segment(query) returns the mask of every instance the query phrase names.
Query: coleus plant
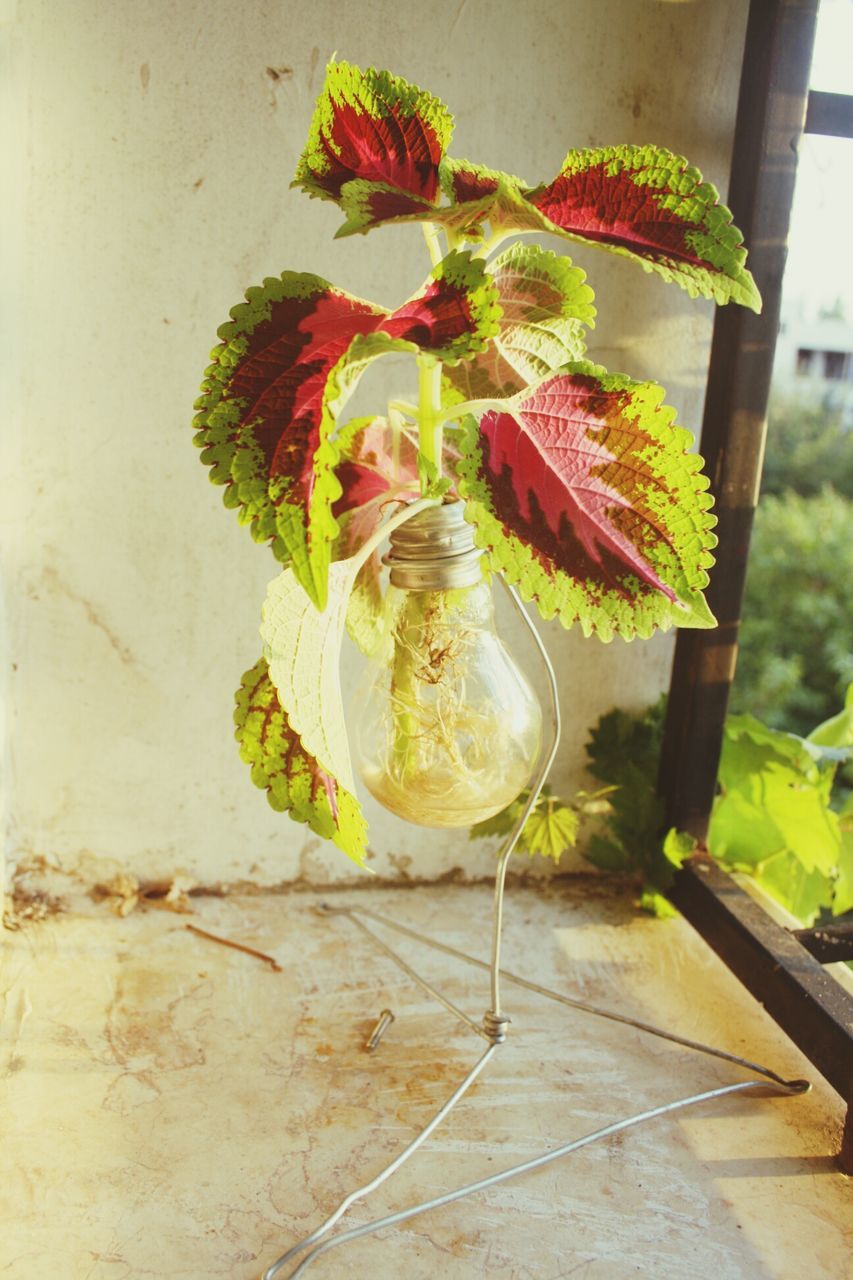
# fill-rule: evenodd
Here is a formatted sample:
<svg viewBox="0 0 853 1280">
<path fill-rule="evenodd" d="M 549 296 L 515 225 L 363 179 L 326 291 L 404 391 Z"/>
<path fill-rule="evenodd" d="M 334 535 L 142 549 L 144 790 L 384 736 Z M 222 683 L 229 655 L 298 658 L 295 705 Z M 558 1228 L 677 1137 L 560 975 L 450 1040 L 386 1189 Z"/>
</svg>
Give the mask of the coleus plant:
<svg viewBox="0 0 853 1280">
<path fill-rule="evenodd" d="M 420 289 L 395 311 L 353 296 L 314 274 L 288 271 L 249 290 L 220 332 L 196 407 L 196 440 L 214 483 L 224 486 L 224 502 L 285 567 L 270 589 L 262 628 L 266 653 L 242 678 L 235 717 L 242 754 L 272 805 L 333 840 L 358 863 L 366 856 L 366 825 L 355 795 L 338 672 L 344 629 L 368 653 L 382 640 L 382 584 L 377 546 L 389 528 L 429 503 L 458 498 L 484 552 L 484 572 L 502 574 L 543 615 L 603 639 L 645 637 L 665 627 L 715 625 L 702 594 L 715 543 L 708 482 L 659 386 L 607 371 L 585 359 L 585 331 L 594 324 L 593 291 L 570 258 L 512 238 L 542 232 L 617 253 L 695 296 L 761 308 L 740 235 L 714 189 L 683 159 L 658 146 L 614 146 L 570 151 L 556 177 L 533 188 L 514 176 L 448 156 L 453 118 L 437 97 L 384 71 L 331 62 L 292 185 L 339 206 L 345 218 L 336 235 L 363 234 L 389 223 L 421 223 L 433 268 Z M 368 364 L 395 351 L 411 354 L 417 367 L 418 400 L 392 400 L 378 415 L 345 421 L 344 408 Z"/>
</svg>

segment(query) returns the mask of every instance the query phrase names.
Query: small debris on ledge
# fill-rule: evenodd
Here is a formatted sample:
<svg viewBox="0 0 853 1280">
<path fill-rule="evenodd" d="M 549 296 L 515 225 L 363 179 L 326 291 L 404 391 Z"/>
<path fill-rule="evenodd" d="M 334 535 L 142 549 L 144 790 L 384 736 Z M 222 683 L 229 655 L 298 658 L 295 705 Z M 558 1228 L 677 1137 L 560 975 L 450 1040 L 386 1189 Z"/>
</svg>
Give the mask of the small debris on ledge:
<svg viewBox="0 0 853 1280">
<path fill-rule="evenodd" d="M 140 905 L 150 905 L 183 914 L 190 914 L 194 911 L 189 899 L 194 896 L 226 897 L 226 890 L 218 885 L 200 885 L 191 877 L 179 873 L 169 880 L 144 881 L 129 873 L 119 873 L 106 882 L 96 883 L 89 893 L 94 902 L 107 902 L 119 916 L 126 916 Z"/>
<path fill-rule="evenodd" d="M 3 913 L 3 927 L 9 930 L 16 931 L 22 928 L 24 923 L 41 921 L 64 912 L 67 906 L 62 898 L 37 888 L 31 889 L 22 884 L 15 883 L 5 902 Z"/>
</svg>

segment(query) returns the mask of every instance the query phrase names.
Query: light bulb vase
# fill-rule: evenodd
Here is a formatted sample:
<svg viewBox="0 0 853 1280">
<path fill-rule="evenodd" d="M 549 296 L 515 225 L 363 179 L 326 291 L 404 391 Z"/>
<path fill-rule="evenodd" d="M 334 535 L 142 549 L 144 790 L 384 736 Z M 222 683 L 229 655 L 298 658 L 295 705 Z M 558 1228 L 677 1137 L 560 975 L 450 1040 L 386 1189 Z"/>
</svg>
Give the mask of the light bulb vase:
<svg viewBox="0 0 853 1280">
<path fill-rule="evenodd" d="M 289 1263 L 304 1255 L 289 1274 L 289 1280 L 300 1278 L 321 1255 L 337 1247 L 541 1167 L 625 1129 L 682 1109 L 731 1095 L 796 1096 L 811 1088 L 807 1080 L 787 1080 L 774 1071 L 717 1047 L 706 1045 L 549 989 L 500 967 L 507 865 L 524 826 L 537 801 L 556 754 L 561 730 L 558 691 L 554 670 L 545 647 L 517 592 L 503 583 L 540 656 L 547 676 L 549 692 L 547 748 L 541 753 L 525 805 L 498 856 L 493 897 L 491 958 L 486 963 L 366 908 L 321 906 L 323 914 L 345 916 L 412 980 L 487 1044 L 479 1057 L 442 1106 L 404 1148 L 369 1181 L 349 1193 L 317 1229 L 291 1247 L 265 1270 L 262 1280 L 275 1280 Z M 576 1010 L 614 1021 L 749 1070 L 758 1078 L 718 1087 L 620 1119 L 532 1159 L 336 1235 L 328 1234 L 352 1205 L 373 1192 L 407 1162 L 451 1112 L 506 1040 L 510 1021 L 502 1002 L 502 979 Z M 477 590 L 481 582 L 479 555 L 467 530 L 461 527 L 461 503 L 424 511 L 395 533 L 386 562 L 391 570 L 391 588 L 413 593 Z M 479 1024 L 432 985 L 367 924 L 370 920 L 490 974 L 490 1003 Z"/>
<path fill-rule="evenodd" d="M 491 584 L 483 575 L 473 528 L 465 519 L 460 501 L 424 509 L 393 531 L 385 563 L 391 571 L 385 606 L 384 639 L 358 686 L 352 704 L 354 762 L 365 788 L 385 807 L 402 818 L 428 827 L 470 827 L 505 809 L 528 784 L 541 751 L 543 711 L 529 682 L 496 631 Z"/>
</svg>

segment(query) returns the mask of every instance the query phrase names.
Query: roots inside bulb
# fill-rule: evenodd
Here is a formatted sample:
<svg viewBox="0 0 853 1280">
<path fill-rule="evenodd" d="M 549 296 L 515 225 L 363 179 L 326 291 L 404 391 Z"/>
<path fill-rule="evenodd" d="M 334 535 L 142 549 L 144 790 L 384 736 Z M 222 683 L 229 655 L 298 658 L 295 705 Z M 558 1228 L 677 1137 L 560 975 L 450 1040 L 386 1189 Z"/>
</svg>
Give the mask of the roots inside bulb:
<svg viewBox="0 0 853 1280">
<path fill-rule="evenodd" d="M 387 808 L 409 821 L 432 827 L 466 827 L 490 817 L 512 802 L 528 781 L 539 746 L 542 718 L 534 694 L 493 631 L 490 589 L 483 583 L 461 592 L 408 593 L 395 621 L 393 651 L 373 681 L 359 726 L 361 776 L 370 793 Z"/>
</svg>

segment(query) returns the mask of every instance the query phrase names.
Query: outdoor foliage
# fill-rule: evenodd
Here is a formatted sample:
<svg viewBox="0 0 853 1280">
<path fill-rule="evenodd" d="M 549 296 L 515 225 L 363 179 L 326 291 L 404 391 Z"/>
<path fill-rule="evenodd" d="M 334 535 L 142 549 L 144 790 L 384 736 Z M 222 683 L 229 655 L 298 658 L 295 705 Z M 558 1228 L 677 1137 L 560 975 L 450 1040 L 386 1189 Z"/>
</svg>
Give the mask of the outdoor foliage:
<svg viewBox="0 0 853 1280">
<path fill-rule="evenodd" d="M 660 386 L 607 371 L 585 359 L 585 333 L 594 322 L 593 291 L 571 260 L 529 244 L 502 247 L 512 236 L 545 232 L 623 256 L 695 296 L 761 308 L 740 234 L 716 192 L 684 159 L 658 146 L 613 146 L 569 151 L 558 174 L 537 185 L 448 155 L 454 119 L 437 97 L 386 72 L 331 62 L 292 185 L 340 209 L 339 236 L 362 234 L 388 223 L 422 223 L 432 269 L 410 299 L 394 310 L 350 294 L 316 275 L 288 270 L 251 288 L 222 327 L 197 401 L 196 442 L 225 503 L 284 566 L 269 590 L 264 616 L 265 663 L 246 675 L 238 695 L 237 734 L 254 779 L 274 804 L 334 838 L 357 861 L 364 855 L 363 822 L 355 800 L 336 667 L 345 629 L 369 652 L 382 637 L 382 596 L 375 551 L 390 526 L 389 503 L 407 504 L 400 519 L 450 498 L 463 500 L 488 572 L 501 572 L 543 615 L 602 638 L 648 636 L 657 628 L 714 626 L 703 595 L 715 540 L 707 478 Z M 343 411 L 364 370 L 376 359 L 400 351 L 414 357 L 419 399 L 392 399 L 376 416 L 347 424 Z M 546 801 L 527 844 L 549 854 L 570 838 L 571 817 Z"/>
<path fill-rule="evenodd" d="M 751 715 L 731 715 L 726 722 L 719 781 L 708 837 L 708 849 L 725 868 L 750 874 L 776 900 L 806 925 L 822 913 L 842 914 L 853 909 L 853 798 L 837 786 L 839 768 L 853 755 L 853 685 L 849 687 L 843 709 L 803 738 L 768 727 Z M 656 705 L 637 715 L 616 709 L 600 719 L 587 746 L 590 772 L 614 790 L 609 794 L 610 812 L 604 815 L 603 833 L 592 837 L 584 855 L 603 870 L 636 874 L 643 882 L 642 906 L 661 915 L 672 911 L 662 894 L 670 884 L 674 868 L 694 851 L 693 839 L 674 831 L 664 832 L 662 805 L 656 794 L 665 709 L 664 697 Z"/>
<path fill-rule="evenodd" d="M 671 885 L 674 872 L 693 851 L 693 842 L 674 831 L 664 834 L 663 806 L 657 791 L 658 767 L 667 699 L 663 695 L 656 704 L 638 715 L 616 709 L 600 718 L 587 745 L 588 768 L 595 778 L 610 788 L 610 811 L 606 816 L 601 830 L 591 836 L 584 851 L 586 859 L 604 871 L 637 874 L 642 881 L 641 906 L 659 916 L 675 914 L 663 894 Z"/>
<path fill-rule="evenodd" d="M 829 487 L 809 498 L 791 492 L 764 498 L 757 509 L 750 552 L 737 671 L 731 705 L 734 712 L 750 712 L 773 727 L 808 734 L 814 724 L 832 714 L 844 698 L 846 687 L 853 679 L 853 503 Z"/>
<path fill-rule="evenodd" d="M 576 845 L 582 820 L 609 813 L 611 808 L 609 797 L 614 788 L 607 786 L 594 792 L 578 791 L 570 804 L 553 795 L 550 787 L 545 784 L 521 831 L 514 852 L 543 855 L 558 863 L 564 853 Z M 496 815 L 472 827 L 470 833 L 472 839 L 494 836 L 507 837 L 515 828 L 530 797 L 530 791 L 525 789 L 513 803 Z"/>
<path fill-rule="evenodd" d="M 853 685 L 849 686 L 845 710 L 804 739 L 766 727 L 749 715 L 728 717 L 719 776 L 720 792 L 714 807 L 708 840 L 710 850 L 723 867 L 750 873 L 766 891 L 805 924 L 810 925 L 821 911 L 830 910 L 835 916 L 853 909 L 853 807 L 849 797 L 839 813 L 830 806 L 838 764 L 850 757 L 853 746 Z"/>
<path fill-rule="evenodd" d="M 840 410 L 825 403 L 796 398 L 777 396 L 771 400 L 768 415 L 768 435 L 761 482 L 762 503 L 767 495 L 780 495 L 787 489 L 804 496 L 816 495 L 828 485 L 847 498 L 853 500 L 853 430 L 844 426 Z"/>
</svg>

